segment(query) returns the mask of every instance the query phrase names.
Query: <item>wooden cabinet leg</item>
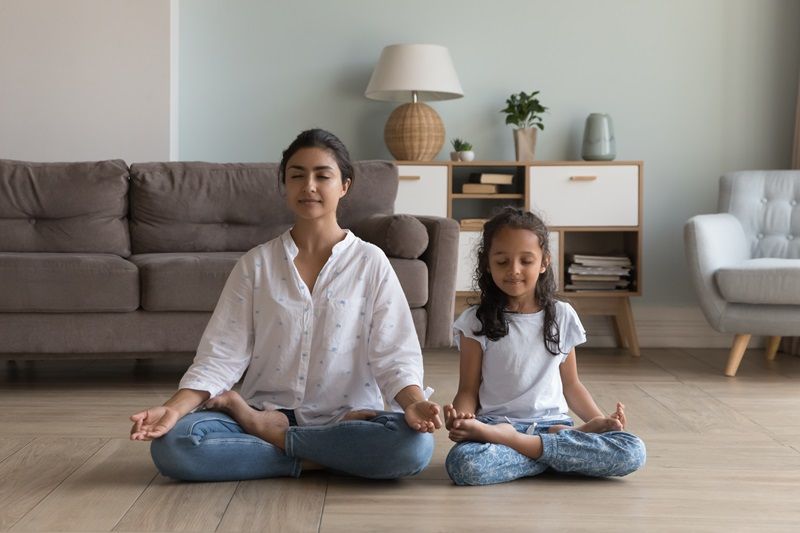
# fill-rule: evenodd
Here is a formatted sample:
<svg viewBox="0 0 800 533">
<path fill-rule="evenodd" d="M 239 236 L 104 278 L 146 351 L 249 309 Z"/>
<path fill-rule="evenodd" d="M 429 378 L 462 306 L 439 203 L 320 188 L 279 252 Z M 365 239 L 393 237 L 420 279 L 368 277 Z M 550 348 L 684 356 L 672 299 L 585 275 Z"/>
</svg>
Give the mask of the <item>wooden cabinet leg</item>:
<svg viewBox="0 0 800 533">
<path fill-rule="evenodd" d="M 616 317 L 615 318 L 622 328 L 620 328 L 627 342 L 627 346 L 632 355 L 637 357 L 640 356 L 640 352 L 635 324 L 629 298 L 625 297 L 620 299 Z"/>
<path fill-rule="evenodd" d="M 782 337 L 778 336 L 772 336 L 768 337 L 766 351 L 766 359 L 770 361 L 774 360 L 776 356 Z"/>
<path fill-rule="evenodd" d="M 737 334 L 734 339 L 733 345 L 731 349 L 725 371 L 725 375 L 731 377 L 735 376 L 748 344 L 751 337 L 751 334 Z"/>
</svg>

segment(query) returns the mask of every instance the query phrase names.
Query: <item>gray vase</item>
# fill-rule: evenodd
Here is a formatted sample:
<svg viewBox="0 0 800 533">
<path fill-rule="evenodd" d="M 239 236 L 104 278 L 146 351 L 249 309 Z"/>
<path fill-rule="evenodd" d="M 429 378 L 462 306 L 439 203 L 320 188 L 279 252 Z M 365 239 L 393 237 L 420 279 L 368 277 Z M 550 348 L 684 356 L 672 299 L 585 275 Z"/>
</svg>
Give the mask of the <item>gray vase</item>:
<svg viewBox="0 0 800 533">
<path fill-rule="evenodd" d="M 602 113 L 591 113 L 586 120 L 581 155 L 584 160 L 610 161 L 616 157 L 616 145 L 612 119 L 608 114 Z"/>
</svg>

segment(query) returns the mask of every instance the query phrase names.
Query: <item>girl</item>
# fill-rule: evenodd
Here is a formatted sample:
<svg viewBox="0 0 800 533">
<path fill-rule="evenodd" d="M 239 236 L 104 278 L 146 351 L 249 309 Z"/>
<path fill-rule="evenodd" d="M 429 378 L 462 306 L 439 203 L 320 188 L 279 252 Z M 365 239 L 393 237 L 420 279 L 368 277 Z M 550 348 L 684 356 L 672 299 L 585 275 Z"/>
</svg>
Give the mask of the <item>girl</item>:
<svg viewBox="0 0 800 533">
<path fill-rule="evenodd" d="M 623 405 L 618 403 L 612 416 L 604 416 L 578 377 L 575 346 L 585 341 L 585 333 L 573 307 L 555 299 L 555 279 L 551 267 L 547 228 L 536 215 L 513 208 L 506 208 L 485 224 L 475 273 L 480 291 L 480 304 L 467 309 L 454 324 L 455 339 L 460 349 L 460 377 L 458 391 L 452 404 L 445 407 L 445 423 L 451 439 L 457 443 L 448 454 L 445 464 L 449 475 L 457 485 L 486 485 L 537 475 L 548 469 L 594 476 L 623 476 L 640 468 L 645 463 L 645 446 L 638 437 L 623 431 L 626 422 Z M 568 407 L 587 423 L 573 429 Z"/>
<path fill-rule="evenodd" d="M 432 432 L 441 426 L 438 406 L 423 396 L 421 352 L 406 299 L 394 271 L 382 251 L 337 225 L 336 207 L 355 179 L 348 152 L 339 139 L 322 129 L 302 132 L 285 151 L 280 165 L 280 179 L 285 186 L 286 202 L 295 216 L 295 225 L 279 237 L 247 252 L 235 265 L 202 338 L 194 362 L 182 378 L 179 389 L 165 404 L 132 415 L 131 439 L 150 441 L 153 460 L 163 475 L 182 480 L 236 480 L 282 476 L 299 476 L 304 465 L 319 465 L 357 476 L 373 478 L 394 478 L 419 473 L 429 462 L 433 448 Z M 384 396 L 395 401 L 404 412 L 383 412 Z M 241 395 L 230 390 L 244 373 Z M 207 410 L 193 411 L 204 404 Z"/>
</svg>

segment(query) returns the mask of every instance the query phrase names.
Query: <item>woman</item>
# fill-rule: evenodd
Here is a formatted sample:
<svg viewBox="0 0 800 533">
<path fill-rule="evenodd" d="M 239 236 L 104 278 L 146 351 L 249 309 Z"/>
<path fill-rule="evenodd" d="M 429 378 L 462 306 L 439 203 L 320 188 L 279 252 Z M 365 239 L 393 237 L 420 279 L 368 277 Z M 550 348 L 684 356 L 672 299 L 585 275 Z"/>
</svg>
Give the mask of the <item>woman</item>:
<svg viewBox="0 0 800 533">
<path fill-rule="evenodd" d="M 433 448 L 432 432 L 441 426 L 438 405 L 427 400 L 422 389 L 423 374 L 421 353 L 408 305 L 396 276 L 383 252 L 339 227 L 336 216 L 337 205 L 353 183 L 353 169 L 346 147 L 332 134 L 318 129 L 303 131 L 283 153 L 279 176 L 285 187 L 287 204 L 296 217 L 294 226 L 279 237 L 247 252 L 235 265 L 202 338 L 194 361 L 183 377 L 178 391 L 164 404 L 132 415 L 131 440 L 153 440 L 150 451 L 161 474 L 183 480 L 235 480 L 282 476 L 299 476 L 303 468 L 319 466 L 367 478 L 395 478 L 418 473 L 429 463 Z M 384 397 L 393 400 L 404 412 L 383 412 Z M 244 373 L 241 395 L 230 390 Z"/>
</svg>

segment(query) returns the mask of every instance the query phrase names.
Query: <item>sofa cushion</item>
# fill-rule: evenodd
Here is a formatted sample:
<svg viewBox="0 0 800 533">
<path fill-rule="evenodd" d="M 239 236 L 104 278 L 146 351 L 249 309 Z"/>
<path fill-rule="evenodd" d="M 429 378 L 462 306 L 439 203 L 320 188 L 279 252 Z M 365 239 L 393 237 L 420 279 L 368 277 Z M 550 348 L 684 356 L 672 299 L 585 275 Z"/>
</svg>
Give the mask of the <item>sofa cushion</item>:
<svg viewBox="0 0 800 533">
<path fill-rule="evenodd" d="M 212 252 L 210 253 L 173 253 L 133 255 L 129 259 L 138 266 L 140 272 L 141 300 L 142 308 L 147 311 L 213 311 L 228 277 L 242 253 L 236 252 Z"/>
<path fill-rule="evenodd" d="M 389 258 L 390 263 L 396 273 L 407 300 L 411 309 L 425 306 L 428 300 L 428 271 L 427 266 L 423 261 L 415 259 L 405 259 Z"/>
<path fill-rule="evenodd" d="M 392 257 L 408 259 L 415 259 L 420 257 L 428 247 L 429 239 L 425 226 L 413 216 L 401 214 L 393 215 L 373 215 L 362 220 L 352 227 L 353 231 L 361 238 L 380 247 L 388 257 Z"/>
<path fill-rule="evenodd" d="M 7 160 L 0 160 L 0 252 L 51 252 L 110 253 L 125 257 L 130 254 L 127 214 L 128 168 L 122 160 L 70 163 L 37 163 Z"/>
<path fill-rule="evenodd" d="M 130 312 L 139 307 L 139 293 L 138 270 L 134 264 L 113 254 L 41 253 L 0 253 L 0 312 Z"/>
<path fill-rule="evenodd" d="M 788 259 L 761 258 L 744 261 L 729 267 L 721 268 L 715 273 L 716 282 L 723 297 L 726 301 L 734 303 L 789 305 L 800 305 L 800 259 Z"/>
<path fill-rule="evenodd" d="M 277 163 L 235 163 L 172 162 L 137 164 L 131 165 L 131 245 L 134 253 L 246 251 L 279 235 L 293 223 L 293 215 L 287 206 L 279 182 Z M 355 176 L 354 185 L 339 205 L 339 224 L 345 227 L 373 213 L 392 214 L 397 188 L 397 168 L 393 163 L 382 161 L 362 161 L 354 164 Z"/>
</svg>

